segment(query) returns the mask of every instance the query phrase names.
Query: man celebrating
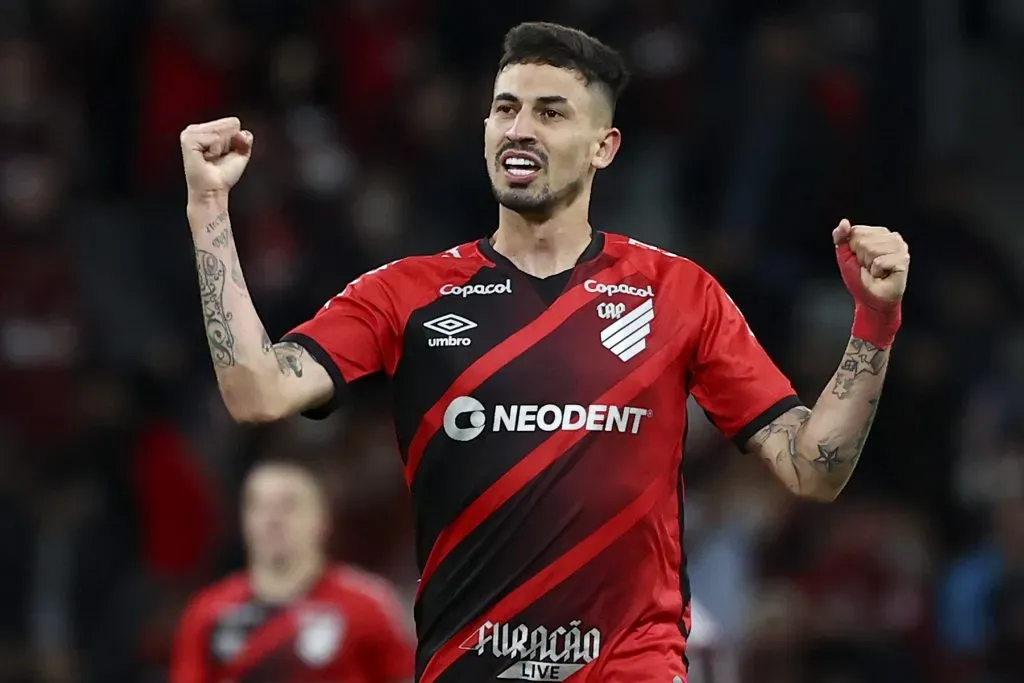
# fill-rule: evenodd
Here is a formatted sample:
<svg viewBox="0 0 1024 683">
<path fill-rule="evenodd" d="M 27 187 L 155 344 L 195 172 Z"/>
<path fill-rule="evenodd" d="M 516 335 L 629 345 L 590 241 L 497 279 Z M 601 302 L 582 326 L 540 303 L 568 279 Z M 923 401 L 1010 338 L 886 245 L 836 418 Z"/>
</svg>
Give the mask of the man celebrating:
<svg viewBox="0 0 1024 683">
<path fill-rule="evenodd" d="M 352 568 L 327 566 L 324 554 L 328 525 L 324 493 L 314 473 L 297 462 L 269 461 L 256 467 L 245 481 L 242 520 L 250 568 L 205 590 L 192 601 L 182 619 L 171 665 L 170 683 L 206 683 L 272 681 L 304 683 L 400 683 L 412 680 L 414 664 L 412 637 L 406 634 L 401 609 L 386 582 Z"/>
<path fill-rule="evenodd" d="M 689 260 L 590 226 L 589 205 L 594 175 L 613 162 L 622 140 L 612 116 L 628 75 L 618 54 L 576 29 L 529 22 L 507 34 L 484 130 L 484 158 L 499 207 L 497 228 L 491 236 L 435 255 L 402 259 L 359 277 L 278 344 L 272 344 L 247 293 L 230 229 L 228 194 L 248 162 L 254 138 L 233 118 L 188 127 L 181 138 L 205 324 L 221 394 L 236 420 L 262 423 L 302 412 L 320 417 L 342 401 L 351 382 L 382 372 L 394 383 L 396 432 L 413 501 L 421 579 L 417 602 L 417 678 L 424 683 L 511 680 L 665 683 L 686 678 L 685 647 L 690 625 L 690 600 L 682 543 L 682 452 L 688 396 L 692 394 L 723 433 L 764 460 L 792 492 L 818 501 L 833 500 L 851 476 L 874 416 L 900 314 L 909 263 L 907 245 L 886 228 L 841 224 L 831 233 L 843 280 L 855 299 L 853 331 L 839 368 L 811 411 L 802 405 L 788 382 L 764 352 L 731 299 L 708 273 Z"/>
</svg>

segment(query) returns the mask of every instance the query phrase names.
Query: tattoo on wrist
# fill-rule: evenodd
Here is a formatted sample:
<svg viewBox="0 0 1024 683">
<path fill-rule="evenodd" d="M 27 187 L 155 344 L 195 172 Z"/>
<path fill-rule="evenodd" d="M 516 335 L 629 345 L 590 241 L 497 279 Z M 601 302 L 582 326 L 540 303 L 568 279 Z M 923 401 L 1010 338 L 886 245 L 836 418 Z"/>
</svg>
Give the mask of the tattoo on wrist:
<svg viewBox="0 0 1024 683">
<path fill-rule="evenodd" d="M 199 285 L 206 334 L 214 365 L 219 369 L 235 366 L 235 340 L 231 327 L 232 314 L 225 310 L 223 297 L 225 284 L 225 264 L 211 252 L 196 248 L 196 254 Z"/>
<path fill-rule="evenodd" d="M 303 377 L 303 367 L 302 356 L 304 351 L 303 347 L 294 342 L 281 342 L 272 346 L 281 374 L 286 375 L 290 374 L 298 378 Z"/>
<path fill-rule="evenodd" d="M 876 376 L 882 373 L 886 366 L 888 358 L 886 350 L 860 339 L 852 338 L 849 343 L 845 354 L 836 373 L 831 390 L 832 394 L 842 400 L 848 399 L 859 377 L 866 376 Z"/>
</svg>

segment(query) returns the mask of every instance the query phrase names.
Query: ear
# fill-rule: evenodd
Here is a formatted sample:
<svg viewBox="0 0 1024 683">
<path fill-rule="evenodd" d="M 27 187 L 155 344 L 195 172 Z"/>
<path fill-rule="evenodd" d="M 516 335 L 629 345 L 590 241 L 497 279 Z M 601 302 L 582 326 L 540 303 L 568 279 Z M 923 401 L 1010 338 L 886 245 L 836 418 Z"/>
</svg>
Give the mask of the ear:
<svg viewBox="0 0 1024 683">
<path fill-rule="evenodd" d="M 603 136 L 598 144 L 591 161 L 591 165 L 595 168 L 600 170 L 610 166 L 618 152 L 621 145 L 621 133 L 619 129 L 613 127 L 604 131 Z"/>
</svg>

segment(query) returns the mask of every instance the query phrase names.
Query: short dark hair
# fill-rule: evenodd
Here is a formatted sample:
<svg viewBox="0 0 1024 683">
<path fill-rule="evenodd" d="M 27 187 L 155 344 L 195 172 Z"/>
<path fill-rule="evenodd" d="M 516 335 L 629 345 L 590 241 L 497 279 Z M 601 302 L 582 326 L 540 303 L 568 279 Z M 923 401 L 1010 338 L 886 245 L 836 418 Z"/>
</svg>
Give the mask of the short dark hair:
<svg viewBox="0 0 1024 683">
<path fill-rule="evenodd" d="M 542 64 L 578 72 L 587 86 L 593 85 L 604 91 L 613 110 L 617 101 L 627 86 L 631 76 L 619 52 L 580 30 L 549 22 L 525 22 L 509 30 L 504 39 L 502 56 L 499 65 L 499 72 L 512 64 Z"/>
</svg>

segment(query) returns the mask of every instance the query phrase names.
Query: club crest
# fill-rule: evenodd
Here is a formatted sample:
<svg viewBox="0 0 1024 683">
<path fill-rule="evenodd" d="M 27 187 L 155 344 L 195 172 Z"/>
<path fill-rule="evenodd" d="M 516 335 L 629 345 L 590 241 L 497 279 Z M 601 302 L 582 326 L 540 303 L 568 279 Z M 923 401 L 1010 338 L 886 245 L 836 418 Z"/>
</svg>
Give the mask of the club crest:
<svg viewBox="0 0 1024 683">
<path fill-rule="evenodd" d="M 296 653 L 303 662 L 312 667 L 321 667 L 331 661 L 340 648 L 345 629 L 345 622 L 338 611 L 330 609 L 310 608 L 299 613 L 299 629 L 296 645 Z"/>
</svg>

